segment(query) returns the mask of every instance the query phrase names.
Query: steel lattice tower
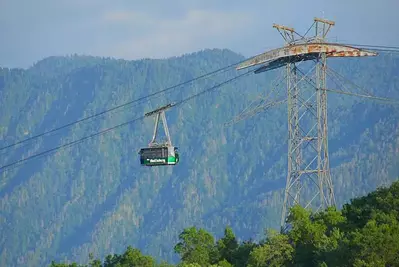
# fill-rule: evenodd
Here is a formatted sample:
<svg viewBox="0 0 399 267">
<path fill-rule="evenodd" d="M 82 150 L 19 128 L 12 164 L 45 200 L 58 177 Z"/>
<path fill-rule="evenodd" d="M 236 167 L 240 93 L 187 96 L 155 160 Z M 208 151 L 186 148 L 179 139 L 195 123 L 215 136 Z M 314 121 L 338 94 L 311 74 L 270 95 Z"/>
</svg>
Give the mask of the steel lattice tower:
<svg viewBox="0 0 399 267">
<path fill-rule="evenodd" d="M 323 19 L 315 18 L 312 26 L 304 36 L 299 34 L 292 28 L 276 24 L 272 26 L 279 31 L 285 41 L 285 46 L 261 54 L 240 64 L 237 68 L 238 70 L 257 65 L 264 65 L 253 72 L 259 73 L 279 68 L 285 66 L 286 77 L 288 113 L 288 170 L 281 219 L 281 230 L 284 231 L 288 228 L 287 221 L 291 207 L 297 205 L 317 211 L 335 205 L 335 198 L 329 164 L 328 140 L 327 105 L 327 87 L 326 83 L 327 71 L 327 57 L 353 57 L 376 56 L 376 53 L 345 45 L 327 42 L 325 37 L 335 22 Z M 255 114 L 259 108 L 269 108 L 278 102 L 271 102 L 239 116 L 236 121 Z M 304 61 L 314 63 L 307 73 L 303 72 L 299 66 Z M 305 36 L 313 27 L 315 34 L 310 38 Z"/>
<path fill-rule="evenodd" d="M 298 70 L 295 62 L 289 62 L 286 64 L 287 82 L 288 124 L 288 169 L 281 220 L 281 226 L 283 231 L 285 230 L 287 217 L 291 207 L 298 204 L 306 208 L 312 206 L 317 210 L 336 205 L 332 181 L 330 173 L 328 151 L 327 94 L 326 89 L 326 52 L 321 52 L 314 58 L 316 74 L 316 89 L 314 93 L 306 97 L 304 93 L 305 89 L 300 88 L 298 80 Z M 326 35 L 331 26 L 335 23 L 325 20 L 315 19 L 315 24 L 316 34 L 310 41 L 315 42 L 324 43 Z M 287 47 L 296 43 L 294 37 L 294 30 L 286 27 L 275 25 L 273 26 L 283 33 Z M 301 198 L 301 193 L 305 183 L 309 191 L 306 198 Z M 310 75 L 306 75 L 305 79 L 309 79 Z"/>
</svg>

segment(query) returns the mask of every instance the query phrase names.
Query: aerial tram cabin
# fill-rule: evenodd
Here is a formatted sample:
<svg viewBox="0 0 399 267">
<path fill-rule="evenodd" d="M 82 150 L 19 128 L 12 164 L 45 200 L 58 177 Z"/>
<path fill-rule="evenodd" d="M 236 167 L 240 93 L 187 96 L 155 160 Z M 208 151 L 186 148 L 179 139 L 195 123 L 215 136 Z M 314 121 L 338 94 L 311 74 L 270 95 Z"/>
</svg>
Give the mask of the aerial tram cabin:
<svg viewBox="0 0 399 267">
<path fill-rule="evenodd" d="M 172 165 L 176 165 L 179 161 L 179 157 L 178 148 L 173 146 L 171 140 L 168 128 L 165 114 L 165 110 L 173 106 L 169 104 L 165 106 L 157 109 L 144 115 L 149 116 L 156 115 L 153 137 L 147 148 L 141 148 L 139 152 L 140 158 L 140 164 L 143 166 L 153 166 Z M 166 137 L 166 141 L 162 142 L 156 142 L 160 118 L 161 118 L 164 129 Z"/>
</svg>

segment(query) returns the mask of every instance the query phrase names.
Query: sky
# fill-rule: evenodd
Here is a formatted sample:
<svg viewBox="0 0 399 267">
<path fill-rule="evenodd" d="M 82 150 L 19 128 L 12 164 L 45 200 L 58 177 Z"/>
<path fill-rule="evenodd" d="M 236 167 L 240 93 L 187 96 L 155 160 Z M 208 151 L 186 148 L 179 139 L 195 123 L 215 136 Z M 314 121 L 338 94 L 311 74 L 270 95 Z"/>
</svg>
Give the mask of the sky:
<svg viewBox="0 0 399 267">
<path fill-rule="evenodd" d="M 165 58 L 194 52 L 208 48 L 227 48 L 248 57 L 252 56 L 283 45 L 283 40 L 277 30 L 272 28 L 273 23 L 285 25 L 293 28 L 300 33 L 304 33 L 312 25 L 314 16 L 336 21 L 336 24 L 329 34 L 332 41 L 355 44 L 389 45 L 394 46 L 399 45 L 399 31 L 397 15 L 399 8 L 399 0 L 338 0 L 332 1 L 300 0 L 249 0 L 245 1 L 211 0 L 76 0 L 0 0 L 0 66 L 27 68 L 45 57 L 75 54 L 121 58 L 131 60 L 145 58 Z"/>
</svg>

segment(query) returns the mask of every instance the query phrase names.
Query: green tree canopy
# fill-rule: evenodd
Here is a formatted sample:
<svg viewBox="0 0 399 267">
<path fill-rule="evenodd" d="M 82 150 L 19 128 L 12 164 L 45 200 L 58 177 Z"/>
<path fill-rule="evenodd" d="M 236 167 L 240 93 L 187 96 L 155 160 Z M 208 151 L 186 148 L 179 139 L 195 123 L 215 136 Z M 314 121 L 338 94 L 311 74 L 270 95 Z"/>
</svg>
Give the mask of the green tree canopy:
<svg viewBox="0 0 399 267">
<path fill-rule="evenodd" d="M 315 267 L 340 266 L 344 267 L 355 266 L 359 267 L 378 266 L 399 266 L 399 223 L 398 212 L 399 180 L 389 188 L 380 188 L 366 196 L 352 200 L 351 203 L 346 204 L 342 212 L 331 207 L 317 213 L 313 213 L 299 206 L 295 206 L 291 209 L 289 218 L 290 230 L 285 233 L 279 233 L 271 229 L 266 232 L 265 239 L 257 243 L 250 240 L 238 242 L 232 228 L 226 226 L 224 236 L 215 242 L 215 238 L 203 228 L 190 227 L 183 230 L 179 236 L 179 241 L 174 248 L 179 255 L 181 260 L 176 267 L 249 267 L 306 266 Z M 152 267 L 170 267 L 175 266 L 164 262 L 158 263 L 150 256 L 142 254 L 140 250 L 133 248 L 129 246 L 123 254 L 108 255 L 103 264 L 91 256 L 88 267 L 125 267 L 129 266 Z M 51 267 L 79 267 L 84 265 L 51 262 Z"/>
</svg>

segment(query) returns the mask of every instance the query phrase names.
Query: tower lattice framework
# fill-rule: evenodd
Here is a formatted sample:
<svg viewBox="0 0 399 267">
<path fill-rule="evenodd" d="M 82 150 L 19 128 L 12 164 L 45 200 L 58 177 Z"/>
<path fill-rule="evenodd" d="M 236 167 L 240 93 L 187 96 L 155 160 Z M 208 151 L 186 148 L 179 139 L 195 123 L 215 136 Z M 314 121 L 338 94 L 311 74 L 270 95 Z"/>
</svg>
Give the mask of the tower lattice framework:
<svg viewBox="0 0 399 267">
<path fill-rule="evenodd" d="M 254 73 L 256 74 L 285 67 L 287 93 L 288 119 L 288 169 L 281 219 L 281 229 L 283 233 L 289 226 L 288 219 L 292 206 L 297 205 L 317 211 L 336 205 L 329 163 L 328 141 L 327 94 L 331 90 L 327 88 L 327 58 L 350 57 L 360 57 L 377 56 L 376 52 L 368 51 L 348 45 L 326 42 L 327 34 L 335 22 L 314 17 L 314 23 L 304 35 L 299 34 L 292 28 L 276 24 L 272 26 L 277 29 L 285 41 L 285 46 L 270 50 L 249 59 L 239 64 L 235 69 L 240 70 L 251 67 L 258 66 Z M 285 101 L 270 100 L 263 105 L 263 101 L 251 110 L 246 110 L 226 125 L 230 125 Z M 306 37 L 311 29 L 315 29 L 315 34 L 310 37 Z M 269 92 L 271 93 L 276 89 L 274 88 Z"/>
<path fill-rule="evenodd" d="M 288 117 L 288 169 L 281 220 L 282 231 L 286 230 L 290 208 L 297 205 L 307 208 L 311 207 L 316 211 L 331 206 L 335 206 L 335 198 L 329 164 L 328 143 L 327 102 L 326 79 L 326 52 L 320 52 L 313 60 L 314 64 L 307 73 L 303 73 L 298 67 L 299 63 L 289 61 L 286 66 Z M 308 39 L 302 37 L 296 41 L 294 37 L 294 29 L 278 25 L 272 26 L 280 32 L 286 42 L 285 46 L 290 46 L 301 42 L 324 43 L 327 33 L 335 22 L 319 19 L 314 19 L 315 37 Z"/>
</svg>

